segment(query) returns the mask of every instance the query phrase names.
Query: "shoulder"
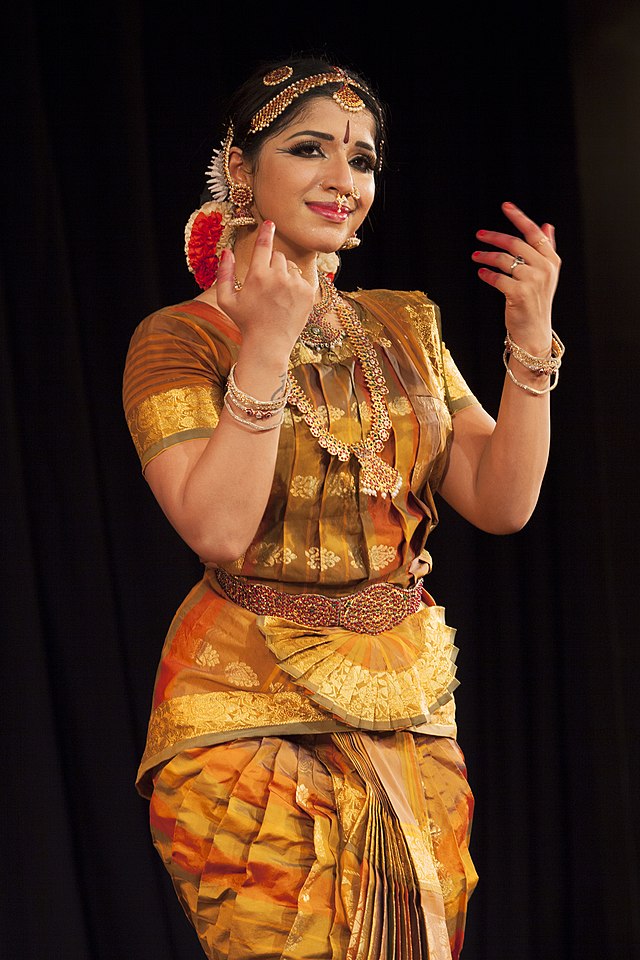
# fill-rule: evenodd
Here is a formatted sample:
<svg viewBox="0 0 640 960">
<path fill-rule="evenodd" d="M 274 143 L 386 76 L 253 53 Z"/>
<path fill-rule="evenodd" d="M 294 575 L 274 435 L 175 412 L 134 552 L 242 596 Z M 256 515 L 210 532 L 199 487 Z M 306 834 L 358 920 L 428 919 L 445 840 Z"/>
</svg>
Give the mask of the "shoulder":
<svg viewBox="0 0 640 960">
<path fill-rule="evenodd" d="M 136 326 L 131 338 L 131 346 L 135 345 L 150 338 L 209 341 L 214 340 L 238 344 L 240 340 L 240 332 L 231 323 L 225 315 L 214 306 L 201 300 L 189 300 L 176 304 L 163 307 L 148 315 Z"/>
<path fill-rule="evenodd" d="M 441 331 L 440 311 L 437 304 L 421 291 L 399 291 L 380 289 L 376 290 L 358 290 L 348 296 L 352 298 L 384 324 L 388 330 L 395 331 L 399 337 L 417 339 L 425 349 L 433 362 L 438 363 L 438 355 L 440 351 Z"/>
<path fill-rule="evenodd" d="M 405 323 L 421 329 L 434 327 L 436 335 L 440 328 L 440 311 L 438 305 L 422 291 L 399 291 L 383 289 L 374 290 L 358 290 L 347 295 L 375 313 L 380 313 L 394 319 L 400 324 Z"/>
</svg>

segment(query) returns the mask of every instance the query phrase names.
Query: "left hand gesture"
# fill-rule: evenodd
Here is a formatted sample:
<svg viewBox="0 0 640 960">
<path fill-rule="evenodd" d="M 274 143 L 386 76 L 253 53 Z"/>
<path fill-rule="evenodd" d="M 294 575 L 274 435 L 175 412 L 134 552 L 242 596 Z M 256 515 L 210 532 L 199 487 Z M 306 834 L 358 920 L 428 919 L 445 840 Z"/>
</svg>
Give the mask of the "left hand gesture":
<svg viewBox="0 0 640 960">
<path fill-rule="evenodd" d="M 547 355 L 551 342 L 551 320 L 552 302 L 557 284 L 561 261 L 555 250 L 555 228 L 548 223 L 538 226 L 513 204 L 507 202 L 502 204 L 502 211 L 524 238 L 500 232 L 479 230 L 476 235 L 478 239 L 505 252 L 475 251 L 472 258 L 477 262 L 485 264 L 494 269 L 482 268 L 477 272 L 480 278 L 501 291 L 506 298 L 505 323 L 511 337 L 520 346 L 535 355 Z"/>
</svg>

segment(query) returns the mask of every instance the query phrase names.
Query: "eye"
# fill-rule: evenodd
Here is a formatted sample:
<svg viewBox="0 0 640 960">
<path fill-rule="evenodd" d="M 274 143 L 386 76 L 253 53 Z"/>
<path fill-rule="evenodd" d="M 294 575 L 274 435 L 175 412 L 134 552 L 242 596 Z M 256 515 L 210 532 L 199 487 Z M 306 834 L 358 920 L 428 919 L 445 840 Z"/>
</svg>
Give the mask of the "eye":
<svg viewBox="0 0 640 960">
<path fill-rule="evenodd" d="M 295 156 L 306 157 L 316 157 L 325 155 L 319 142 L 309 140 L 311 141 L 304 141 L 294 144 L 287 149 L 288 153 Z"/>
<path fill-rule="evenodd" d="M 352 158 L 350 162 L 352 166 L 354 166 L 363 172 L 374 172 L 376 165 L 376 160 L 375 156 L 367 154 L 363 154 Z"/>
</svg>

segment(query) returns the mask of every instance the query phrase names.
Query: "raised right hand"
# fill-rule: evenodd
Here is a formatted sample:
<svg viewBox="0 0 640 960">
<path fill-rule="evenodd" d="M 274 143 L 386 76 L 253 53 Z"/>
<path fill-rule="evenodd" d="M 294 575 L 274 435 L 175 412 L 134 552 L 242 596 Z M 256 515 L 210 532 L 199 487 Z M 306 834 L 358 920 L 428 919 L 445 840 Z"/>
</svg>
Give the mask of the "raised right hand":
<svg viewBox="0 0 640 960">
<path fill-rule="evenodd" d="M 275 225 L 272 221 L 265 221 L 259 228 L 247 274 L 240 290 L 234 289 L 235 258 L 228 249 L 223 252 L 217 276 L 217 301 L 220 308 L 231 318 L 241 331 L 244 345 L 260 340 L 261 348 L 275 355 L 289 356 L 295 342 L 303 328 L 313 305 L 315 293 L 313 288 L 302 276 L 299 267 L 273 248 Z"/>
</svg>

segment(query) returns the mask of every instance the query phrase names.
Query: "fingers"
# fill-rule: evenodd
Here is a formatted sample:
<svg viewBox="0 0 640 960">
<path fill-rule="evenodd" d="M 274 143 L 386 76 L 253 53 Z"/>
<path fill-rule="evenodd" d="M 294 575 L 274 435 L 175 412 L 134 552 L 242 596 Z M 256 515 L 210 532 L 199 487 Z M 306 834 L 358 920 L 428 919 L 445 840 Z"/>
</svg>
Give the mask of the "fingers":
<svg viewBox="0 0 640 960">
<path fill-rule="evenodd" d="M 273 252 L 273 241 L 275 233 L 275 224 L 271 221 L 267 220 L 259 228 L 251 258 L 250 269 L 268 269 L 271 263 Z"/>
<path fill-rule="evenodd" d="M 511 253 L 506 253 L 482 250 L 473 252 L 472 257 L 477 263 L 483 263 L 494 268 L 502 271 L 509 276 L 513 277 L 516 270 L 521 272 L 522 268 L 528 265 L 526 260 L 517 257 Z"/>
<path fill-rule="evenodd" d="M 556 250 L 555 235 L 555 229 L 553 225 L 546 223 L 542 225 L 541 229 L 547 239 L 551 245 L 554 251 Z"/>
<path fill-rule="evenodd" d="M 216 283 L 217 289 L 217 298 L 219 306 L 226 312 L 226 308 L 232 304 L 235 298 L 235 258 L 232 252 L 228 249 L 223 249 L 219 264 Z"/>
<path fill-rule="evenodd" d="M 537 252 L 546 257 L 555 252 L 555 231 L 552 225 L 546 224 L 540 227 L 512 202 L 504 202 L 502 206 L 502 211 L 524 237 L 524 242 Z"/>
</svg>

